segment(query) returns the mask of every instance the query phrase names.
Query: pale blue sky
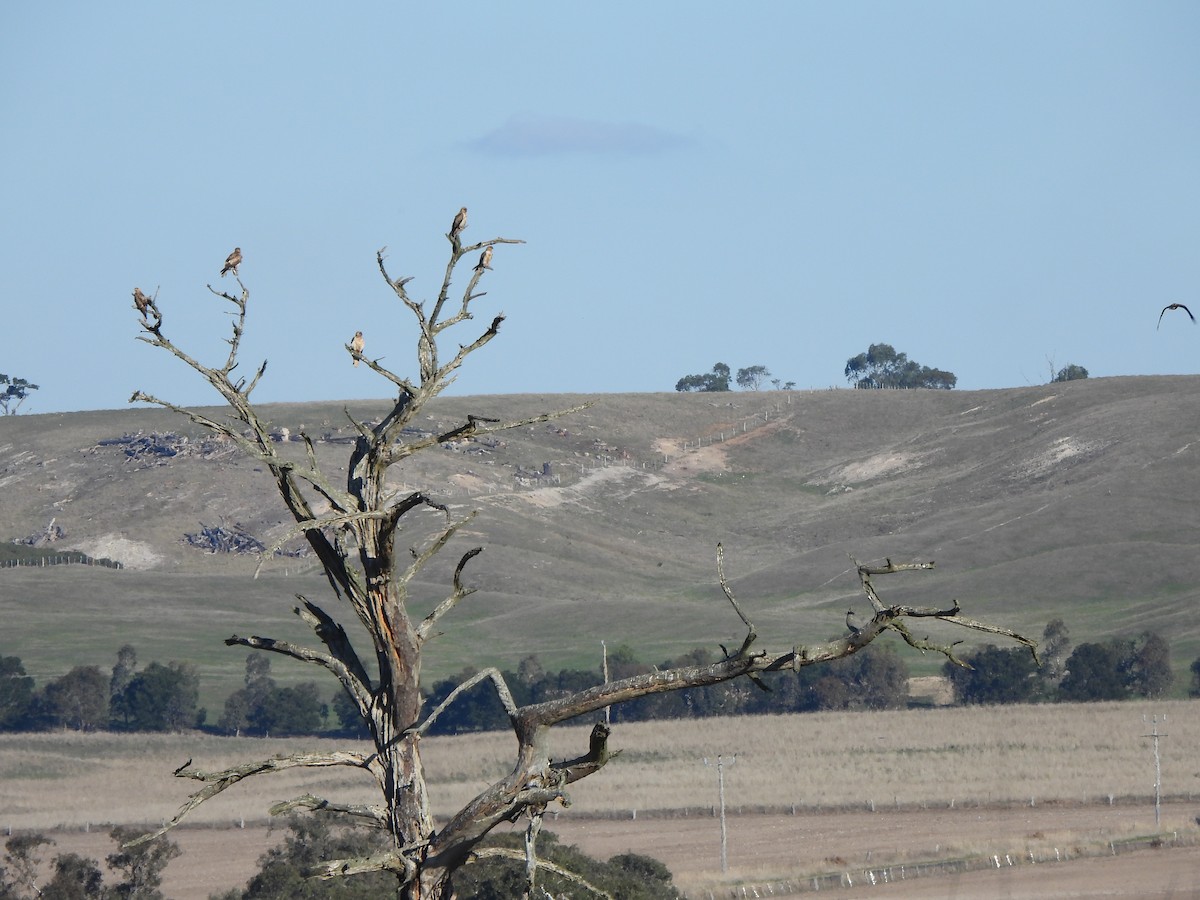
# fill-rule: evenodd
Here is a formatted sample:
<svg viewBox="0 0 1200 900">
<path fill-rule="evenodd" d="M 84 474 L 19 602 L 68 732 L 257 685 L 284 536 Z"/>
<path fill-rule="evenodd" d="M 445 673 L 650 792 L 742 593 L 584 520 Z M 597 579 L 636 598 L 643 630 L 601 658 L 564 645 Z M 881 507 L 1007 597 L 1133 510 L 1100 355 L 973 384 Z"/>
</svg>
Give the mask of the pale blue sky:
<svg viewBox="0 0 1200 900">
<path fill-rule="evenodd" d="M 159 289 L 169 335 L 208 362 L 224 358 L 227 317 L 205 287 L 236 243 L 253 300 L 243 368 L 270 361 L 260 401 L 388 397 L 387 384 L 349 362 L 342 345 L 361 327 L 370 355 L 409 375 L 416 334 L 375 268 L 374 251 L 388 244 L 391 273 L 412 275 L 414 296 L 434 294 L 445 262 L 445 233 L 459 205 L 471 208 L 467 239 L 522 237 L 526 246 L 498 248 L 477 323 L 501 309 L 509 315 L 501 334 L 464 372 L 455 393 L 669 391 L 683 374 L 760 364 L 802 388 L 842 385 L 845 360 L 883 340 L 923 364 L 954 371 L 963 390 L 1046 382 L 1050 365 L 1083 364 L 1094 376 L 1196 372 L 1200 330 L 1176 312 L 1154 327 L 1166 302 L 1200 303 L 1200 3 L 952 3 L 351 3 L 8 3 L 0 7 L 0 100 L 5 313 L 0 332 L 0 371 L 41 384 L 26 408 L 34 412 L 123 407 L 135 387 L 190 405 L 213 398 L 183 366 L 137 341 L 131 288 Z"/>
</svg>

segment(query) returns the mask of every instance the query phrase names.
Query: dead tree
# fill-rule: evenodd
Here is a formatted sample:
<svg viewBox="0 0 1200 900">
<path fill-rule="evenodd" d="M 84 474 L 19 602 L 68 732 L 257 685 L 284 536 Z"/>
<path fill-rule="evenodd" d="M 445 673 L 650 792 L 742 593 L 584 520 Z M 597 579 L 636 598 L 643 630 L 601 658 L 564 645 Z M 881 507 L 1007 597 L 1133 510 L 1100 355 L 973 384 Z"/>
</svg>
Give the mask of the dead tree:
<svg viewBox="0 0 1200 900">
<path fill-rule="evenodd" d="M 531 896 L 538 870 L 558 869 L 536 859 L 535 839 L 548 803 L 568 804 L 568 785 L 601 770 L 611 757 L 608 725 L 596 724 L 587 749 L 571 760 L 551 760 L 547 734 L 554 725 L 637 697 L 818 664 L 855 653 L 887 629 L 897 632 L 912 646 L 954 657 L 954 646 L 937 646 L 912 636 L 905 624 L 908 619 L 931 617 L 1036 645 L 1011 631 L 962 618 L 956 605 L 944 609 L 885 605 L 874 591 L 873 576 L 933 568 L 933 563 L 858 566 L 858 575 L 873 612 L 838 640 L 771 651 L 758 649 L 755 628 L 727 584 L 719 546 L 716 568 L 720 585 L 746 630 L 742 644 L 716 663 L 654 672 L 603 684 L 546 702 L 518 708 L 498 669 L 488 668 L 457 687 L 438 708 L 423 713 L 420 675 L 423 653 L 447 614 L 473 592 L 462 575 L 481 547 L 461 551 L 447 593 L 419 621 L 410 614 L 409 591 L 415 579 L 475 514 L 461 515 L 419 491 L 401 494 L 388 490 L 387 472 L 421 450 L 551 419 L 562 412 L 503 422 L 477 414 L 443 433 L 426 433 L 412 426 L 421 409 L 448 385 L 463 362 L 497 336 L 504 314 L 444 357 L 445 332 L 472 322 L 480 281 L 491 268 L 475 265 L 460 299 L 451 300 L 452 277 L 464 256 L 519 241 L 499 237 L 467 247 L 452 227 L 449 260 L 434 300 L 417 301 L 408 294 L 409 277 L 392 278 L 385 265 L 385 248 L 377 253 L 377 269 L 416 322 L 416 380 L 394 373 L 347 342 L 346 352 L 392 384 L 398 393 L 391 409 L 377 424 L 351 420 L 357 435 L 342 481 L 330 477 L 320 468 L 311 438 L 299 435 L 307 450 L 303 462 L 285 458 L 250 400 L 267 367 L 265 361 L 248 380 L 235 375 L 250 293 L 235 272 L 240 294 L 207 288 L 233 310 L 228 357 L 212 367 L 191 356 L 169 338 L 159 298 L 139 311 L 143 341 L 169 352 L 207 379 L 233 411 L 223 422 L 139 391 L 131 399 L 170 408 L 233 443 L 267 469 L 296 524 L 280 543 L 302 534 L 322 565 L 336 602 L 350 607 L 373 643 L 366 656 L 353 646 L 343 628 L 327 610 L 302 595 L 294 612 L 310 625 L 320 646 L 309 647 L 267 637 L 230 637 L 225 643 L 274 652 L 326 669 L 338 679 L 369 728 L 375 751 L 280 756 L 219 771 L 207 771 L 185 763 L 174 774 L 202 784 L 163 831 L 175 825 L 199 804 L 248 777 L 299 767 L 349 766 L 361 769 L 378 783 L 379 804 L 353 807 L 308 794 L 272 809 L 272 814 L 299 808 L 339 815 L 383 830 L 391 837 L 389 850 L 369 858 L 329 860 L 310 875 L 336 878 L 375 870 L 394 873 L 402 900 L 443 900 L 452 896 L 452 874 L 473 859 L 515 851 L 480 847 L 481 841 L 497 824 L 529 818 L 525 860 Z M 492 682 L 519 743 L 511 772 L 478 795 L 441 828 L 432 819 L 421 757 L 421 739 L 441 713 L 464 691 L 485 680 Z M 437 527 L 403 553 L 397 545 L 402 525 L 427 524 L 432 516 Z"/>
</svg>

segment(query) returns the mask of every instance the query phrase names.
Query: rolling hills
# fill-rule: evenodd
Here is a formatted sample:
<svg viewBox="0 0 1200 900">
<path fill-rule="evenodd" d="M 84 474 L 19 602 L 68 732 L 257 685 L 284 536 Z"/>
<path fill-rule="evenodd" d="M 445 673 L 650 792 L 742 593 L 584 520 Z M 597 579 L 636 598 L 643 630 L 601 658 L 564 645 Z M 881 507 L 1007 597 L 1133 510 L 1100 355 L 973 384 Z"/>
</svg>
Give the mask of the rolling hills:
<svg viewBox="0 0 1200 900">
<path fill-rule="evenodd" d="M 1200 654 L 1200 561 L 1195 553 L 1200 489 L 1200 376 L 1098 378 L 994 391 L 813 391 L 714 394 L 526 395 L 443 398 L 428 408 L 428 430 L 450 427 L 468 414 L 513 419 L 586 403 L 588 408 L 564 418 L 507 432 L 496 441 L 438 448 L 416 456 L 397 477 L 397 489 L 420 488 L 458 513 L 479 510 L 456 549 L 486 548 L 467 570 L 478 591 L 443 622 L 445 632 L 426 654 L 427 676 L 444 677 L 469 665 L 510 667 L 532 652 L 548 667 L 593 665 L 601 643 L 630 645 L 648 662 L 741 638 L 741 627 L 716 584 L 715 545 L 723 543 L 728 578 L 766 646 L 789 646 L 838 634 L 847 606 L 865 607 L 850 560 L 937 560 L 937 570 L 879 581 L 885 601 L 941 605 L 957 598 L 966 614 L 1038 637 L 1047 620 L 1063 617 L 1075 642 L 1154 629 L 1169 637 L 1181 688 L 1190 662 Z M 182 541 L 205 526 L 239 527 L 267 545 L 288 535 L 283 507 L 257 466 L 167 411 L 134 409 L 0 418 L 0 541 L 62 529 L 57 545 L 124 562 L 122 571 L 76 566 L 0 569 L 1 654 L 18 654 L 39 683 L 78 664 L 110 665 L 124 642 L 137 646 L 140 661 L 186 659 L 199 664 L 210 703 L 241 684 L 242 654 L 220 643 L 232 632 L 307 639 L 290 610 L 298 593 L 334 607 L 312 558 L 276 557 L 255 580 L 253 554 L 205 554 Z M 300 429 L 312 436 L 327 473 L 343 468 L 353 432 L 344 412 L 366 420 L 383 413 L 385 402 L 352 401 L 341 404 L 280 404 L 263 408 L 289 451 L 301 456 Z M 451 553 L 419 588 L 417 605 L 437 603 L 459 554 Z M 278 660 L 274 673 L 283 681 L 314 677 L 299 666 Z M 933 672 L 941 661 L 907 653 L 915 674 Z"/>
</svg>

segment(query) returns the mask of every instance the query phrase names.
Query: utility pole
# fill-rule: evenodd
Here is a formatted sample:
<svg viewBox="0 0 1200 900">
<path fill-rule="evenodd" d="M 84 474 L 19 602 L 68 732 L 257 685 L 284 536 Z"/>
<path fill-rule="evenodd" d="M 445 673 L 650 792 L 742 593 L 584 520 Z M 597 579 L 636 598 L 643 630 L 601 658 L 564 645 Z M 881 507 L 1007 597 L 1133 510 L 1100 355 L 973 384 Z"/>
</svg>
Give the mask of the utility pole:
<svg viewBox="0 0 1200 900">
<path fill-rule="evenodd" d="M 603 680 L 606 685 L 609 681 L 609 669 L 608 664 L 606 643 L 602 639 L 601 643 L 602 649 L 602 666 Z M 605 725 L 611 725 L 611 706 L 604 706 Z"/>
<path fill-rule="evenodd" d="M 722 874 L 727 873 L 728 866 L 727 859 L 727 838 L 724 769 L 726 765 L 733 765 L 736 761 L 736 756 L 730 757 L 727 761 L 723 756 L 718 755 L 715 765 L 718 774 L 721 841 L 721 868 Z M 707 757 L 703 761 L 705 766 L 712 766 Z"/>
<path fill-rule="evenodd" d="M 1169 735 L 1158 732 L 1158 718 L 1155 714 L 1152 719 L 1152 733 L 1144 736 L 1152 739 L 1155 764 L 1155 819 L 1156 831 L 1161 827 L 1161 764 L 1159 746 L 1160 738 L 1164 738 Z M 1165 713 L 1162 721 L 1167 722 Z M 1142 719 L 1145 723 L 1145 715 Z"/>
</svg>

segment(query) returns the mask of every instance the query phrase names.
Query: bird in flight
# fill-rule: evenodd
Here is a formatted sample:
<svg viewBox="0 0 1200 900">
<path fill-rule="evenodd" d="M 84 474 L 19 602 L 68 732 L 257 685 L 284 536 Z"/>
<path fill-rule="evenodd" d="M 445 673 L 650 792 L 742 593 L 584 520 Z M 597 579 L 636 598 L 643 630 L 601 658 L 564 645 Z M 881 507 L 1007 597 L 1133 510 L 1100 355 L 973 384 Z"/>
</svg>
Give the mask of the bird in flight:
<svg viewBox="0 0 1200 900">
<path fill-rule="evenodd" d="M 459 211 L 454 218 L 452 224 L 449 237 L 454 238 L 467 226 L 467 209 L 464 205 Z"/>
<path fill-rule="evenodd" d="M 1196 318 L 1190 311 L 1187 306 L 1181 303 L 1172 303 L 1163 308 L 1161 312 L 1157 327 L 1160 327 L 1162 318 L 1166 311 L 1180 309 L 1186 312 L 1193 323 L 1196 323 Z"/>
<path fill-rule="evenodd" d="M 352 364 L 357 367 L 359 363 L 359 356 L 361 356 L 364 346 L 364 340 L 362 330 L 356 332 L 351 342 L 351 348 L 355 356 Z"/>
<path fill-rule="evenodd" d="M 151 305 L 151 299 L 144 294 L 138 287 L 134 287 L 133 298 L 136 308 L 143 317 L 146 317 Z"/>
<path fill-rule="evenodd" d="M 236 277 L 238 273 L 237 269 L 243 259 L 240 247 L 236 247 L 226 259 L 225 264 L 220 273 L 223 278 L 227 273 L 232 271 Z"/>
<path fill-rule="evenodd" d="M 493 254 L 493 246 L 487 246 L 482 253 L 479 261 L 475 268 L 476 271 L 480 271 L 484 269 L 489 269 Z"/>
</svg>

